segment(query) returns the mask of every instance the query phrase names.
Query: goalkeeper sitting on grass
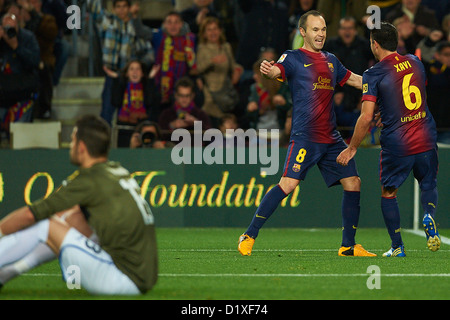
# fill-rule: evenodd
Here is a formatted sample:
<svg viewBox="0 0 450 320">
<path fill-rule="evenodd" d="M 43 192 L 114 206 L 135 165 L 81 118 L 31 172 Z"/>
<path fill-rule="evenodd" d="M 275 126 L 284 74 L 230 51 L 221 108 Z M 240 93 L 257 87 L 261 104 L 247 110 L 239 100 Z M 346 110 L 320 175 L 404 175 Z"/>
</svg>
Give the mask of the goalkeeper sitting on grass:
<svg viewBox="0 0 450 320">
<path fill-rule="evenodd" d="M 104 120 L 96 116 L 86 116 L 78 120 L 72 134 L 70 149 L 70 160 L 80 168 L 65 180 L 59 189 L 46 198 L 12 212 L 0 221 L 0 264 L 3 268 L 0 272 L 0 282 L 4 283 L 13 276 L 25 271 L 58 255 L 64 280 L 69 276 L 68 267 L 75 266 L 79 268 L 80 285 L 92 294 L 120 295 L 133 295 L 144 293 L 153 287 L 157 279 L 157 254 L 154 219 L 148 203 L 141 197 L 138 184 L 130 175 L 128 171 L 117 163 L 108 161 L 108 154 L 110 142 L 110 128 Z M 86 236 L 92 235 L 91 229 L 95 231 L 99 244 Z"/>
</svg>

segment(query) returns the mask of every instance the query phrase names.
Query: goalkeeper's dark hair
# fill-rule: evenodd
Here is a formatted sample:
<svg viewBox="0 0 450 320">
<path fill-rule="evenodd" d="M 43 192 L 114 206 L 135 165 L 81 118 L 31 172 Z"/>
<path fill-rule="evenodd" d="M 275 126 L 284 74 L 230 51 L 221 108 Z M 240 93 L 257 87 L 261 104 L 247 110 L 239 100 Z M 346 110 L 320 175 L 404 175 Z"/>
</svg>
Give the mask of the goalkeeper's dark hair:
<svg viewBox="0 0 450 320">
<path fill-rule="evenodd" d="M 94 115 L 86 115 L 77 120 L 75 125 L 77 129 L 76 133 L 76 137 L 77 141 L 83 141 L 87 148 L 88 152 L 90 156 L 95 158 L 99 157 L 108 156 L 111 140 L 111 130 L 109 124 L 103 119 L 98 116 Z"/>
<path fill-rule="evenodd" d="M 370 32 L 371 37 L 371 41 L 375 41 L 384 49 L 393 52 L 397 51 L 398 41 L 398 32 L 395 26 L 387 22 L 381 22 L 380 28 L 373 28 Z"/>
</svg>

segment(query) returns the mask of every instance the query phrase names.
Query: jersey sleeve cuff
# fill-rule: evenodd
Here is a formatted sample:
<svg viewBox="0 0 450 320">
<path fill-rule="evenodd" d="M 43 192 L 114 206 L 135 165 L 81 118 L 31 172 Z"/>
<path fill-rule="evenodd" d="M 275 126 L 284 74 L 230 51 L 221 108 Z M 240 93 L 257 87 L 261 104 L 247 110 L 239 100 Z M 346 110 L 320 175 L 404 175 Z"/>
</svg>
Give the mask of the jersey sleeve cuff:
<svg viewBox="0 0 450 320">
<path fill-rule="evenodd" d="M 285 75 L 285 70 L 283 65 L 276 63 L 273 65 L 276 66 L 280 69 L 281 73 L 280 77 L 279 77 L 276 79 L 284 82 L 286 80 Z"/>
<path fill-rule="evenodd" d="M 32 206 L 30 205 L 29 204 L 28 208 L 34 217 L 35 221 L 39 221 L 40 220 L 37 215 Z"/>
<path fill-rule="evenodd" d="M 375 102 L 377 101 L 377 97 L 372 95 L 363 95 L 362 97 L 362 101 L 368 101 Z"/>
<path fill-rule="evenodd" d="M 342 86 L 345 84 L 351 75 L 351 71 L 349 70 L 347 70 L 347 72 L 343 79 L 339 82 L 339 85 Z"/>
</svg>

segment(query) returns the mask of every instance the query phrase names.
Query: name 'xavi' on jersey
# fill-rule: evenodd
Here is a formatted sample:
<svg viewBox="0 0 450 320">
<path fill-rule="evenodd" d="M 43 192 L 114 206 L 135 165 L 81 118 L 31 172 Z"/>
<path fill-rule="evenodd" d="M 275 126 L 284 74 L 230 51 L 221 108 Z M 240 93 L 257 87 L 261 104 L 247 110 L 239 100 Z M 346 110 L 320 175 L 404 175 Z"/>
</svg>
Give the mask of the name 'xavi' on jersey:
<svg viewBox="0 0 450 320">
<path fill-rule="evenodd" d="M 403 56 L 394 52 L 363 73 L 363 100 L 376 102 L 379 106 L 383 127 L 381 133 L 380 140 L 383 150 L 399 156 L 413 155 L 433 149 L 436 145 L 436 124 L 428 108 L 426 100 L 426 75 L 422 62 L 416 57 L 410 54 Z"/>
</svg>

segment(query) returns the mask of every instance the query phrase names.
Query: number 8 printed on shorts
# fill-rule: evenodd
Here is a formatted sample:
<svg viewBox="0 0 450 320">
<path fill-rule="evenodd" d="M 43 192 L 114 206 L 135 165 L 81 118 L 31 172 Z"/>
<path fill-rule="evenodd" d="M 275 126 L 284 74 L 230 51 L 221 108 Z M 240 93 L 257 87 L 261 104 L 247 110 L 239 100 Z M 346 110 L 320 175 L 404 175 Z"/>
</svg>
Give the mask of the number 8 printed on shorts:
<svg viewBox="0 0 450 320">
<path fill-rule="evenodd" d="M 296 161 L 299 163 L 302 163 L 304 160 L 307 152 L 306 149 L 302 148 L 303 149 L 300 149 L 296 157 Z"/>
</svg>

